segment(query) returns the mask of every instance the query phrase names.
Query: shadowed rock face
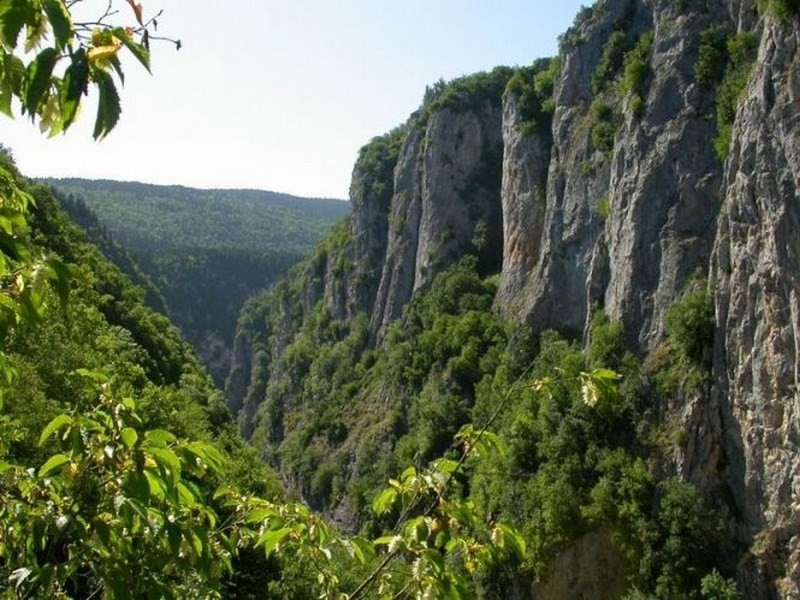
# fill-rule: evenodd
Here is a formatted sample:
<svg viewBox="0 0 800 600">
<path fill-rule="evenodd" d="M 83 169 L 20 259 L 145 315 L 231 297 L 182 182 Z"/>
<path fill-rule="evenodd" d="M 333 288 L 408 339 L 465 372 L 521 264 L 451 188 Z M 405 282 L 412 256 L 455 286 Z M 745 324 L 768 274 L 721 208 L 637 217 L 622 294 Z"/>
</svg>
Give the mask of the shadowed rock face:
<svg viewBox="0 0 800 600">
<path fill-rule="evenodd" d="M 301 298 L 305 314 L 322 298 L 335 319 L 369 318 L 369 345 L 380 346 L 388 328 L 412 298 L 440 272 L 466 253 L 478 254 L 484 274 L 501 273 L 495 308 L 507 319 L 530 325 L 536 333 L 551 328 L 586 335 L 593 306 L 602 306 L 610 318 L 623 324 L 629 349 L 643 356 L 665 340 L 664 316 L 694 276 L 707 277 L 715 302 L 717 330 L 713 358 L 713 380 L 703 392 L 675 399 L 667 409 L 688 435 L 664 469 L 694 484 L 724 508 L 731 534 L 731 562 L 749 598 L 800 598 L 800 395 L 800 69 L 800 24 L 757 14 L 750 0 L 691 0 L 682 8 L 668 0 L 607 0 L 597 3 L 591 17 L 564 37 L 551 130 L 527 131 L 520 94 L 509 93 L 459 108 L 441 107 L 408 122 L 379 195 L 369 180 L 375 172 L 355 168 L 352 191 L 352 213 L 348 241 L 307 267 Z M 757 65 L 740 99 L 729 155 L 724 164 L 714 156 L 712 141 L 717 135 L 714 90 L 696 83 L 695 72 L 702 31 L 725 22 L 735 31 L 750 30 L 760 38 Z M 240 332 L 234 363 L 250 363 L 232 371 L 233 406 L 252 416 L 260 392 L 246 388 L 249 372 L 266 369 L 291 337 L 299 321 L 272 316 L 265 334 L 263 324 Z M 613 30 L 627 31 L 631 48 L 649 32 L 653 43 L 645 58 L 649 73 L 637 99 L 614 84 L 593 90 L 593 75 Z M 597 98 L 614 107 L 613 148 L 596 148 Z M 536 587 L 537 597 L 556 597 L 561 574 Z M 586 549 L 578 545 L 565 553 L 564 564 L 577 560 Z M 597 579 L 589 572 L 583 580 L 595 586 Z"/>
</svg>

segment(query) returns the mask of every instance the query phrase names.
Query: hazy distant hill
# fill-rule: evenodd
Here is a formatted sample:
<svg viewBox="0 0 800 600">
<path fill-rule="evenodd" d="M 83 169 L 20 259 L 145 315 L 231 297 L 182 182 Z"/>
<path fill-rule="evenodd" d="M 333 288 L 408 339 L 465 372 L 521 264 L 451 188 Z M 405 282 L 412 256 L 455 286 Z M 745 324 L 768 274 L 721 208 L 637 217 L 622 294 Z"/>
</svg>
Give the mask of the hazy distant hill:
<svg viewBox="0 0 800 600">
<path fill-rule="evenodd" d="M 118 242 L 136 255 L 141 267 L 165 298 L 170 315 L 197 349 L 217 380 L 221 381 L 227 369 L 237 314 L 243 302 L 256 291 L 267 288 L 287 269 L 305 255 L 322 235 L 348 212 L 349 205 L 342 200 L 301 198 L 272 192 L 252 190 L 207 190 L 104 180 L 66 179 L 46 179 L 56 189 L 65 208 L 75 217 L 88 209 Z"/>
<path fill-rule="evenodd" d="M 47 179 L 46 182 L 66 192 L 81 196 L 102 222 L 123 245 L 136 252 L 151 252 L 156 249 L 172 249 L 189 245 L 206 248 L 280 249 L 306 252 L 328 227 L 348 212 L 348 203 L 334 199 L 312 199 L 259 190 L 194 189 L 181 186 L 166 186 L 106 180 L 64 179 Z"/>
</svg>

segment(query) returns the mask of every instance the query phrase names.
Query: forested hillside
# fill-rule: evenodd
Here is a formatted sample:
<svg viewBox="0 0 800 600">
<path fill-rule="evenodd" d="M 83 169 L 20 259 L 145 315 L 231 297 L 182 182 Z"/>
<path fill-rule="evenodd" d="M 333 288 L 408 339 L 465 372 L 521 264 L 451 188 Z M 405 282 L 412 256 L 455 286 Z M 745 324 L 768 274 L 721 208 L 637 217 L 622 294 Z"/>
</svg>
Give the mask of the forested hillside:
<svg viewBox="0 0 800 600">
<path fill-rule="evenodd" d="M 696 393 L 708 379 L 708 366 L 701 358 L 709 339 L 692 337 L 714 325 L 708 298 L 700 285 L 673 307 L 670 337 L 654 358 L 643 361 L 625 350 L 623 329 L 597 308 L 592 321 L 589 348 L 583 353 L 579 339 L 548 330 L 535 336 L 528 326 L 499 317 L 493 308 L 499 282 L 479 244 L 469 244 L 460 258 L 440 271 L 387 328 L 380 345 L 370 341 L 370 318 L 362 312 L 348 313 L 354 286 L 365 284 L 348 258 L 355 243 L 349 222 L 336 230 L 308 261 L 299 266 L 271 292 L 247 304 L 240 321 L 236 358 L 226 390 L 249 438 L 281 473 L 287 487 L 350 531 L 379 534 L 386 523 L 372 508 L 386 481 L 410 464 L 419 469 L 443 454 L 457 461 L 466 431 L 489 430 L 503 442 L 473 458 L 458 483 L 476 514 L 491 515 L 520 529 L 528 550 L 526 558 L 476 572 L 472 585 L 482 596 L 568 598 L 576 588 L 588 598 L 649 597 L 700 597 L 701 588 L 710 590 L 711 598 L 737 598 L 725 554 L 723 513 L 669 471 L 669 456 L 682 441 L 680 426 L 667 421 L 663 412 L 673 397 Z M 381 178 L 381 164 L 363 160 L 388 144 L 380 137 L 363 149 L 356 171 L 365 178 Z M 402 515 L 395 507 L 391 519 Z"/>
<path fill-rule="evenodd" d="M 277 499 L 282 493 L 277 478 L 237 436 L 222 396 L 192 350 L 167 318 L 144 305 L 145 293 L 89 243 L 81 229 L 67 218 L 46 186 L 22 180 L 4 149 L 0 161 L 3 177 L 2 245 L 4 270 L 0 316 L 0 371 L 3 377 L 0 416 L 0 597 L 63 597 L 53 593 L 85 598 L 100 589 L 120 599 L 144 593 L 177 598 L 202 588 L 191 573 L 213 557 L 225 561 L 220 549 L 209 546 L 206 517 L 221 506 L 205 507 L 217 485 L 226 484 Z M 197 525 L 197 550 L 182 546 L 194 543 L 181 530 L 187 523 Z M 154 538 L 170 518 L 176 531 L 157 543 Z M 30 212 L 16 212 L 13 197 L 28 198 Z M 147 455 L 153 470 L 130 469 Z M 109 553 L 116 554 L 116 565 L 98 566 Z M 211 579 L 217 580 L 225 574 L 218 567 Z M 24 261 L 36 261 L 29 273 Z M 172 573 L 162 568 L 170 563 L 176 567 Z M 141 525 L 149 519 L 152 532 Z"/>
<path fill-rule="evenodd" d="M 202 190 L 173 186 L 160 186 L 123 182 L 63 179 L 49 181 L 66 211 L 81 224 L 84 220 L 97 237 L 96 242 L 103 242 L 103 228 L 130 253 L 165 300 L 169 315 L 196 349 L 218 383 L 222 382 L 229 367 L 236 317 L 245 300 L 256 291 L 266 289 L 293 264 L 309 253 L 313 245 L 348 209 L 346 203 L 335 200 L 298 198 L 283 194 L 250 190 Z M 111 259 L 122 258 L 116 251 Z"/>
<path fill-rule="evenodd" d="M 0 489 L 0 598 L 106 598 L 129 600 L 144 598 L 366 598 L 378 593 L 470 596 L 472 578 L 525 554 L 524 544 L 513 529 L 477 512 L 460 497 L 456 462 L 440 459 L 428 467 L 409 470 L 375 502 L 375 519 L 389 527 L 399 502 L 407 503 L 408 513 L 396 521 L 394 536 L 346 537 L 303 504 L 287 501 L 274 473 L 238 435 L 220 393 L 192 351 L 165 317 L 144 306 L 145 293 L 89 243 L 82 230 L 68 219 L 47 187 L 23 179 L 5 152 L 0 157 L 1 210 L 0 217 Z M 488 448 L 488 436 L 463 433 L 475 448 Z M 430 543 L 422 530 L 438 534 Z"/>
</svg>

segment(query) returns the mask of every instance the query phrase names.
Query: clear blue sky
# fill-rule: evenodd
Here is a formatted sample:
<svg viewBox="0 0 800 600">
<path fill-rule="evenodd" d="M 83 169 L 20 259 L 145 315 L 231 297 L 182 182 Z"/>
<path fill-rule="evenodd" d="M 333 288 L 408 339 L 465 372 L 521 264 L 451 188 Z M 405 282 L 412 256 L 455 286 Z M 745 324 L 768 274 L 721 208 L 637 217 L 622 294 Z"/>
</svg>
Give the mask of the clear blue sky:
<svg viewBox="0 0 800 600">
<path fill-rule="evenodd" d="M 0 119 L 0 142 L 11 147 L 22 172 L 30 176 L 73 176 L 130 180 L 201 187 L 259 188 L 310 196 L 346 197 L 353 163 L 359 148 L 370 139 L 403 122 L 420 103 L 426 84 L 502 65 L 525 65 L 556 52 L 556 37 L 571 24 L 581 0 L 392 0 L 341 0 L 335 3 L 318 0 L 251 1 L 235 0 L 141 0 L 146 13 L 164 8 L 158 32 L 180 38 L 184 48 L 177 52 L 167 44 L 154 46 L 152 78 L 132 60 L 123 60 L 127 74 L 120 125 L 100 144 L 90 140 L 94 109 L 88 101 L 78 124 L 66 135 L 48 141 L 25 118 Z M 105 0 L 85 0 L 85 5 L 105 6 Z M 128 7 L 117 0 L 122 16 Z"/>
</svg>

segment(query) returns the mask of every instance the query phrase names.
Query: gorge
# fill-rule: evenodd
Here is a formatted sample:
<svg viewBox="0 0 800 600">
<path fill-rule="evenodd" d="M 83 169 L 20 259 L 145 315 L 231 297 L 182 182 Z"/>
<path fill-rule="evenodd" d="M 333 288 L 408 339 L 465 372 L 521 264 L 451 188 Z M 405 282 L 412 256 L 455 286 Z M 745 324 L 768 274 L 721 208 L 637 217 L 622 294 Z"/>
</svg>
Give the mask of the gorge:
<svg viewBox="0 0 800 600">
<path fill-rule="evenodd" d="M 603 0 L 584 10 L 562 38 L 560 56 L 520 70 L 501 68 L 430 87 L 422 106 L 404 125 L 364 146 L 353 171 L 350 217 L 273 291 L 249 303 L 240 318 L 226 394 L 243 430 L 281 474 L 286 486 L 350 530 L 370 527 L 364 508 L 377 484 L 403 461 L 424 461 L 448 449 L 454 431 L 470 420 L 479 424 L 497 403 L 488 388 L 508 389 L 531 359 L 573 339 L 590 359 L 604 339 L 614 338 L 615 350 L 602 356 L 636 389 L 622 439 L 603 443 L 645 463 L 655 482 L 686 482 L 722 517 L 718 553 L 708 559 L 735 582 L 747 598 L 800 598 L 800 396 L 800 244 L 800 19 L 795 1 L 739 0 Z M 636 560 L 618 540 L 624 517 L 591 519 L 587 498 L 595 499 L 609 464 L 599 460 L 585 486 L 575 512 L 555 518 L 582 522 L 572 530 L 556 527 L 534 570 L 539 583 L 512 574 L 503 593 L 523 597 L 621 597 Z M 549 529 L 547 519 L 517 496 L 496 507 L 540 533 Z M 520 476 L 535 478 L 565 457 L 538 449 L 518 453 L 531 459 Z M 523 400 L 517 415 L 495 428 L 524 444 Z M 491 495 L 490 475 L 465 481 L 465 493 Z M 670 496 L 659 483 L 650 505 Z M 658 597 L 673 597 L 666 582 Z"/>
</svg>

